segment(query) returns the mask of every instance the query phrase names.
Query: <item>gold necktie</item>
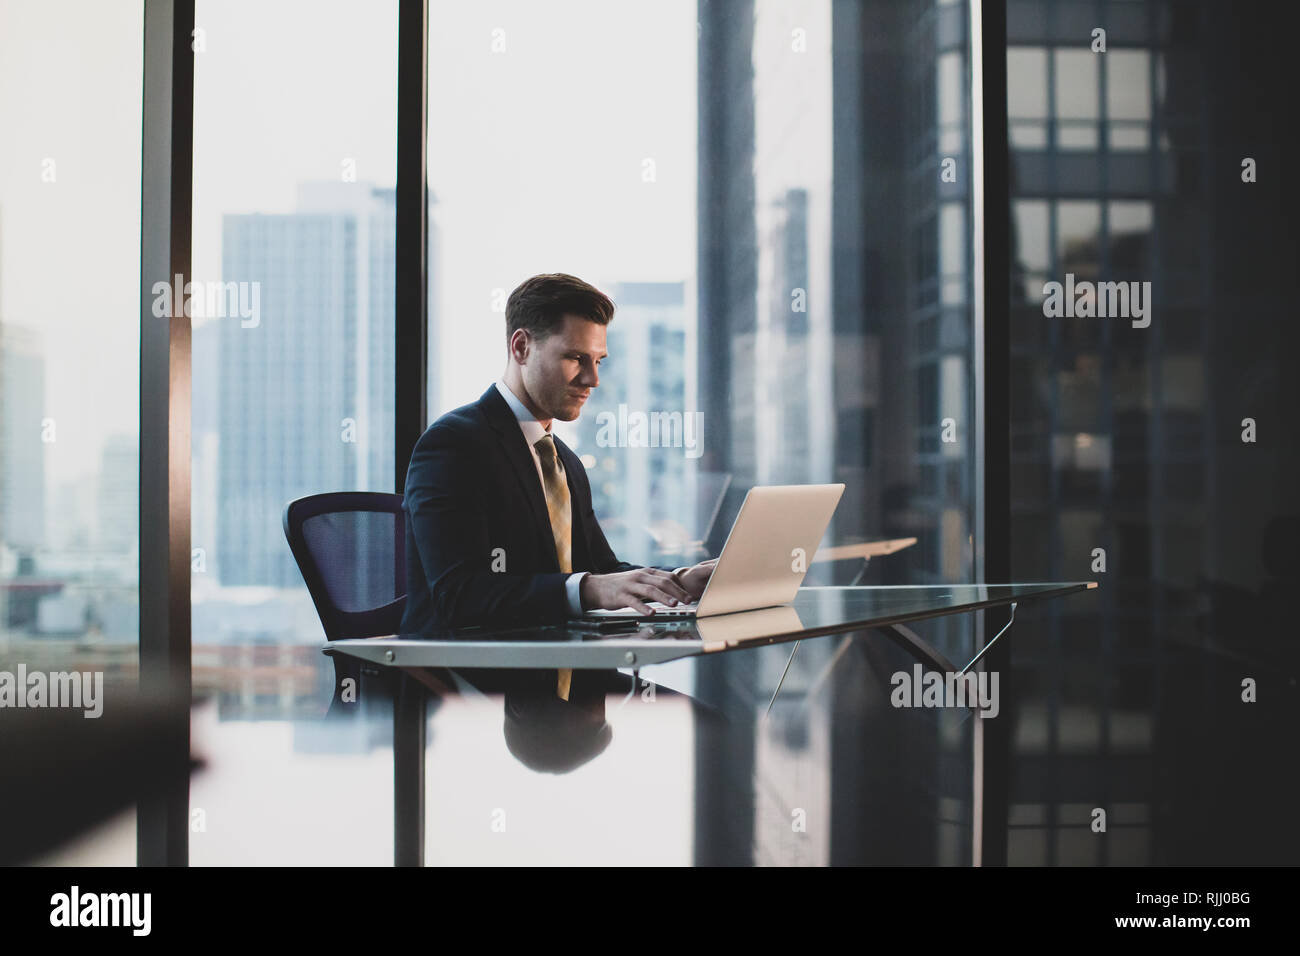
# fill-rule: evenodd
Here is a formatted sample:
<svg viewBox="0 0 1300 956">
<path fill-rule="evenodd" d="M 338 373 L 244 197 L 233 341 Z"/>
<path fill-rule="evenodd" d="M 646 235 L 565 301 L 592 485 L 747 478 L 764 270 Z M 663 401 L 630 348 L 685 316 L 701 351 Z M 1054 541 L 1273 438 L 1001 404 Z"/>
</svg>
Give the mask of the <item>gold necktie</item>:
<svg viewBox="0 0 1300 956">
<path fill-rule="evenodd" d="M 558 461 L 553 437 L 548 434 L 534 444 L 540 462 L 546 503 L 560 571 L 566 574 L 572 573 L 571 554 L 571 503 L 566 480 Z M 572 669 L 559 669 L 557 679 L 557 693 L 560 698 L 568 701 L 572 676 Z"/>
</svg>

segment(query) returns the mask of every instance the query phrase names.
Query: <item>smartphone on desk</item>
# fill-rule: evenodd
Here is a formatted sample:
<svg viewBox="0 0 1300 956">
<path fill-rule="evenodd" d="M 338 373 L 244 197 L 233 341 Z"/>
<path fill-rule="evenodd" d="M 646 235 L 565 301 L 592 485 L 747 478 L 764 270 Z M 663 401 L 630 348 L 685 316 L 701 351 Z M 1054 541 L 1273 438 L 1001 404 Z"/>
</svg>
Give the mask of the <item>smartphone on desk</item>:
<svg viewBox="0 0 1300 956">
<path fill-rule="evenodd" d="M 590 632 L 588 639 L 606 634 L 623 634 L 635 632 L 642 622 L 634 619 L 572 619 L 562 626 L 567 629 Z"/>
</svg>

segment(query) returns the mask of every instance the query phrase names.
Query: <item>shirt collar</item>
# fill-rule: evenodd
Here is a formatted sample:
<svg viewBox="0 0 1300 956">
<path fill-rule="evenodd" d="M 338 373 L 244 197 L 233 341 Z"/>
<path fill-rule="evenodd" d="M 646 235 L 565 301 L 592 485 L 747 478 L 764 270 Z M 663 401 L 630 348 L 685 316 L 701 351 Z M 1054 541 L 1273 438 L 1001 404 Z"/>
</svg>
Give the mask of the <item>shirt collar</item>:
<svg viewBox="0 0 1300 956">
<path fill-rule="evenodd" d="M 519 424 L 524 436 L 531 448 L 536 442 L 549 433 L 522 402 L 502 380 L 498 380 L 496 387 L 506 401 Z"/>
</svg>

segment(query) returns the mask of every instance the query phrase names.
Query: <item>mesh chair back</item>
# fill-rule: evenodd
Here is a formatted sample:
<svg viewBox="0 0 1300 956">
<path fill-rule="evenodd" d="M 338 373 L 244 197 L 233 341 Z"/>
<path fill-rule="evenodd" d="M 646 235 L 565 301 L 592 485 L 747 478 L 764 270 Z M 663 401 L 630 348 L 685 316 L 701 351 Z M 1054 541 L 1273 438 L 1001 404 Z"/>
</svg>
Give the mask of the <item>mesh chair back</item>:
<svg viewBox="0 0 1300 956">
<path fill-rule="evenodd" d="M 406 600 L 405 521 L 402 495 L 365 492 L 341 492 L 315 495 L 289 502 L 284 513 L 284 532 L 314 602 L 328 640 L 398 634 Z"/>
</svg>

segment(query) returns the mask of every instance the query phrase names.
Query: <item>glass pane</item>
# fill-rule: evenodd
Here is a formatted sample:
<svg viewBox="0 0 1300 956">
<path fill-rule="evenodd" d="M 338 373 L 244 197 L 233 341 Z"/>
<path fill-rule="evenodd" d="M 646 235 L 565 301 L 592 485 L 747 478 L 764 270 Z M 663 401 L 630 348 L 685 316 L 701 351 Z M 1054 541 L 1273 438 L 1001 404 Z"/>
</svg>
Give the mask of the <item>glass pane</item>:
<svg viewBox="0 0 1300 956">
<path fill-rule="evenodd" d="M 1036 149 L 1046 148 L 1048 139 L 1046 123 L 1028 122 L 1012 122 L 1010 129 L 1010 140 L 1012 147 L 1020 149 Z"/>
<path fill-rule="evenodd" d="M 1055 73 L 1053 89 L 1055 114 L 1059 120 L 1078 119 L 1096 119 L 1098 115 L 1098 62 L 1102 55 L 1085 50 L 1055 49 L 1053 53 Z"/>
<path fill-rule="evenodd" d="M 752 16 L 692 2 L 646 5 L 570 2 L 551 4 L 543 17 L 528 3 L 431 6 L 429 171 L 436 253 L 429 292 L 438 318 L 430 337 L 432 415 L 477 399 L 506 368 L 504 306 L 512 289 L 539 272 L 570 272 L 606 291 L 616 304 L 599 385 L 574 426 L 556 431 L 577 453 L 591 483 L 595 513 L 619 558 L 668 566 L 717 553 L 749 488 L 761 484 L 845 482 L 846 492 L 824 544 L 853 544 L 885 537 L 915 537 L 918 545 L 883 562 L 815 561 L 806 583 L 971 581 L 974 571 L 971 518 L 976 500 L 970 288 L 969 109 L 963 3 L 919 7 L 802 1 L 752 5 Z M 859 855 L 881 839 L 903 853 L 908 837 L 879 831 L 834 847 L 827 832 L 789 848 L 780 825 L 792 787 L 860 762 L 848 752 L 822 755 L 805 744 L 828 733 L 825 689 L 814 684 L 835 649 L 828 644 L 802 649 L 781 690 L 816 704 L 767 724 L 739 725 L 753 762 L 735 774 L 721 766 L 695 781 L 690 800 L 744 806 L 753 817 L 723 835 L 683 829 L 655 849 L 664 856 L 814 862 Z M 917 816 L 948 820 L 953 836 L 932 854 L 948 862 L 968 859 L 970 798 L 967 773 Z M 702 433 L 695 447 L 640 447 L 621 422 L 654 413 L 702 416 Z M 771 654 L 689 672 L 701 693 L 776 680 L 785 661 Z M 434 807 L 426 850 L 434 861 L 469 860 L 476 838 Z M 610 824 L 598 810 L 565 845 L 595 859 L 602 849 L 589 835 Z M 962 648 L 970 642 L 969 622 L 950 619 L 926 628 L 934 640 Z M 970 760 L 965 727 L 943 739 L 959 762 Z M 800 791 L 817 811 L 830 814 L 829 791 Z M 602 420 L 613 425 L 613 441 L 601 439 Z M 532 778 L 510 779 L 526 794 Z M 902 55 L 879 57 L 881 43 Z"/>
<path fill-rule="evenodd" d="M 616 318 L 607 328 L 609 359 L 601 365 L 601 380 L 576 423 L 556 423 L 556 433 L 582 457 L 590 474 L 595 512 L 615 553 L 629 561 L 664 565 L 699 551 L 719 485 L 701 464 L 696 422 L 694 355 L 696 331 L 693 279 L 695 247 L 695 11 L 692 3 L 646 6 L 562 2 L 542 17 L 531 3 L 431 7 L 429 38 L 429 187 L 432 195 L 430 311 L 440 317 L 429 326 L 430 418 L 476 399 L 503 374 L 506 359 L 505 304 L 510 292 L 531 275 L 546 272 L 572 273 L 606 292 L 616 302 Z M 671 421 L 673 447 L 643 447 L 627 422 L 658 414 Z M 804 214 L 796 193 L 771 210 L 774 219 L 798 221 Z M 569 117 L 600 117 L 598 130 L 582 134 L 575 122 L 557 121 L 557 103 Z"/>
<path fill-rule="evenodd" d="M 953 51 L 941 54 L 938 58 L 937 85 L 939 123 L 945 127 L 962 122 L 965 97 L 964 58 L 960 52 Z"/>
<path fill-rule="evenodd" d="M 1091 123 L 1063 122 L 1057 126 L 1057 146 L 1063 150 L 1096 150 L 1099 146 L 1099 134 L 1097 125 Z"/>
<path fill-rule="evenodd" d="M 1049 230 L 1049 203 L 1038 200 L 1018 200 L 1013 205 L 1016 246 L 1020 262 L 1026 270 L 1038 273 L 1045 272 L 1050 267 L 1051 249 Z"/>
<path fill-rule="evenodd" d="M 1110 123 L 1109 127 L 1109 146 L 1112 151 L 1142 151 L 1150 148 L 1150 128 L 1146 126 L 1135 126 L 1119 123 Z"/>
<path fill-rule="evenodd" d="M 1048 114 L 1047 103 L 1048 88 L 1047 69 L 1047 51 L 1043 49 L 1016 47 L 1009 49 L 1007 55 L 1008 85 L 1008 114 L 1010 119 L 1028 118 L 1033 119 L 1046 118 Z"/>
<path fill-rule="evenodd" d="M 1098 234 L 1100 227 L 1100 206 L 1097 202 L 1077 201 L 1063 201 L 1056 204 L 1057 212 L 1056 250 L 1057 259 L 1063 271 L 1095 278 L 1099 261 Z"/>
<path fill-rule="evenodd" d="M 1153 214 L 1152 203 L 1148 200 L 1118 201 L 1108 203 L 1110 259 L 1110 271 L 1117 277 L 1129 278 L 1137 275 L 1148 265 L 1148 252 L 1152 239 Z"/>
<path fill-rule="evenodd" d="M 1151 112 L 1150 52 L 1143 50 L 1111 50 L 1104 55 L 1107 73 L 1107 112 L 1110 119 L 1150 121 Z"/>
<path fill-rule="evenodd" d="M 142 7 L 137 3 L 65 2 L 0 4 L 0 120 L 5 141 L 0 153 L 0 671 L 82 673 L 87 694 L 98 679 L 100 712 L 136 684 L 139 630 L 138 479 L 139 439 L 141 88 L 143 74 Z M 100 836 L 44 861 L 88 865 L 135 865 L 134 808 L 116 818 Z"/>
<path fill-rule="evenodd" d="M 1043 279 L 1072 288 L 1075 303 L 1107 306 L 1107 315 L 1042 316 L 1043 295 L 1029 295 L 1013 318 L 1013 345 L 1011 512 L 1014 575 L 1085 576 L 1100 581 L 1097 603 L 1031 608 L 1015 624 L 1034 628 L 1043 641 L 1013 647 L 1023 710 L 1011 802 L 1036 811 L 1012 846 L 1013 865 L 1290 861 L 1295 843 L 1276 839 L 1297 791 L 1293 773 L 1276 760 L 1286 741 L 1270 719 L 1244 732 L 1238 695 L 1220 705 L 1202 691 L 1204 677 L 1232 669 L 1237 655 L 1250 655 L 1261 686 L 1288 680 L 1294 660 L 1289 594 L 1296 515 L 1295 377 L 1287 367 L 1297 350 L 1290 281 L 1296 257 L 1289 184 L 1283 179 L 1243 183 L 1239 164 L 1245 155 L 1280 157 L 1276 133 L 1288 125 L 1296 62 L 1288 33 L 1266 18 L 1250 22 L 1231 4 L 1131 0 L 1121 4 L 1020 0 L 1007 6 L 1009 37 L 1032 36 L 1053 54 L 1056 137 L 1046 149 L 1012 133 L 1013 283 L 1044 269 Z M 1233 772 L 1209 779 L 1177 756 L 1174 738 L 1191 721 L 1205 727 L 1207 746 L 1233 755 Z M 1109 794 L 1125 793 L 1124 825 L 1114 805 L 1106 844 L 1082 839 L 1093 798 L 1091 780 L 1106 780 Z M 1027 113 L 1016 75 L 1029 75 L 1023 46 L 1007 48 L 1011 117 Z M 1222 808 L 1219 819 L 1244 821 L 1208 844 L 1195 807 L 1209 803 Z M 1094 162 L 1076 151 L 1096 149 L 1102 124 L 1112 155 Z M 1093 54 L 1087 37 L 1093 26 L 1107 29 L 1108 51 Z M 1036 236 L 1040 227 L 1053 233 L 1052 256 L 1043 265 Z M 1261 814 L 1259 794 L 1276 798 Z"/>
<path fill-rule="evenodd" d="M 554 433 L 579 456 L 589 478 L 595 515 L 616 556 L 628 562 L 676 566 L 699 558 L 727 479 L 702 467 L 701 453 L 714 425 L 700 416 L 696 392 L 696 4 L 679 0 L 657 4 L 559 3 L 430 4 L 428 186 L 435 199 L 430 228 L 435 257 L 431 267 L 429 359 L 430 419 L 477 399 L 506 371 L 506 298 L 522 281 L 540 273 L 569 273 L 599 288 L 613 300 L 617 311 L 606 329 L 608 357 L 578 421 L 554 423 Z M 512 848 L 511 863 L 603 859 L 605 815 L 586 811 L 560 843 Z M 431 804 L 426 849 L 430 862 L 471 862 L 479 853 L 477 837 Z M 630 790 L 619 797 L 623 813 L 689 815 L 690 788 L 680 788 L 666 801 Z M 541 780 L 498 769 L 477 759 L 471 775 L 511 782 L 517 800 L 541 799 Z M 690 830 L 675 826 L 656 841 L 656 859 L 680 864 L 691 860 Z M 794 192 L 769 211 L 775 222 L 802 218 L 801 197 Z M 693 746 L 688 723 L 678 745 L 689 755 Z"/>
<path fill-rule="evenodd" d="M 843 482 L 846 487 L 826 543 L 848 544 L 895 535 L 917 538 L 916 546 L 879 563 L 826 562 L 812 566 L 807 583 L 934 583 L 972 580 L 971 519 L 975 498 L 969 286 L 971 210 L 967 199 L 969 115 L 963 3 L 940 8 L 806 2 L 756 5 L 752 32 L 706 27 L 700 64 L 752 63 L 752 73 L 710 70 L 700 98 L 712 124 L 731 116 L 730 134 L 701 145 L 701 237 L 701 302 L 699 363 L 704 418 L 724 437 L 705 443 L 705 460 L 740 484 Z M 844 772 L 838 759 L 822 765 L 771 733 L 758 733 L 763 766 L 806 766 L 809 773 Z M 786 687 L 811 687 L 831 648 L 805 645 L 790 666 Z M 784 859 L 774 813 L 757 825 L 757 845 L 773 860 Z M 855 858 L 872 838 L 865 831 L 839 848 L 811 846 L 811 859 Z M 963 622 L 926 622 L 927 636 L 959 647 L 968 636 Z M 943 804 L 961 821 L 967 793 L 941 787 Z M 820 717 L 811 715 L 794 723 L 801 733 L 821 735 Z M 957 839 L 949 851 L 959 857 L 968 847 Z M 806 312 L 790 306 L 806 291 Z M 788 214 L 796 196 L 800 216 Z M 876 833 L 882 847 L 894 838 Z M 724 527 L 736 514 L 733 500 Z"/>
<path fill-rule="evenodd" d="M 303 853 L 321 852 L 322 860 L 376 863 L 389 861 L 391 805 L 382 795 L 392 776 L 367 759 L 355 733 L 332 730 L 320 721 L 334 684 L 334 666 L 319 650 L 325 632 L 281 527 L 285 505 L 296 498 L 334 491 L 393 492 L 394 265 L 397 2 L 346 4 L 347 14 L 326 17 L 315 4 L 199 1 L 195 15 L 203 46 L 195 61 L 194 271 L 196 288 L 212 301 L 195 310 L 193 342 L 193 683 L 210 702 L 195 719 L 195 744 L 214 757 L 211 769 L 193 782 L 191 806 L 203 810 L 207 828 L 191 831 L 191 861 L 196 864 L 303 862 Z M 324 750 L 335 756 L 320 784 L 330 806 L 367 807 L 363 837 L 337 845 L 285 839 L 282 820 L 327 828 L 327 814 L 305 813 L 302 788 L 279 785 L 311 773 L 310 753 Z M 373 533 L 352 516 L 314 523 L 303 532 L 330 572 L 348 577 L 339 561 L 393 568 L 392 534 Z M 365 570 L 338 605 L 349 611 L 386 593 Z M 232 782 L 258 780 L 255 790 Z"/>
</svg>

